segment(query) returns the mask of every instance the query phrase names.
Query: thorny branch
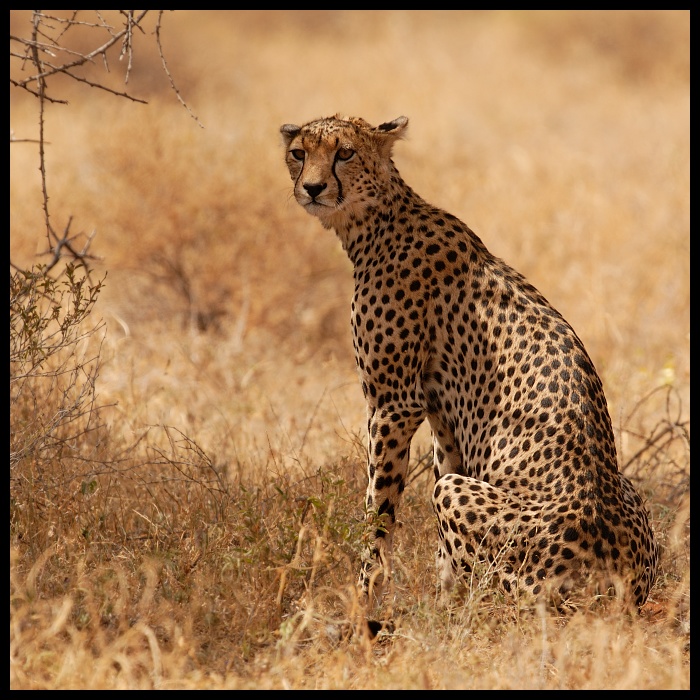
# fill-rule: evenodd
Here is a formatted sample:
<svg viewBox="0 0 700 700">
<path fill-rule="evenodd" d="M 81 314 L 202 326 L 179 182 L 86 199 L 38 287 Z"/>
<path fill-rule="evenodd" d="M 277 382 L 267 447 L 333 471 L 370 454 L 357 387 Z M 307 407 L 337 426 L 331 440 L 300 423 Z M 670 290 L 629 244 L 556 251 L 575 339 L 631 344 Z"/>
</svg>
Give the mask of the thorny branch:
<svg viewBox="0 0 700 700">
<path fill-rule="evenodd" d="M 26 91 L 38 99 L 39 140 L 16 138 L 11 130 L 10 143 L 31 142 L 38 143 L 43 208 L 48 246 L 47 254 L 53 256 L 45 271 L 52 270 L 60 260 L 65 258 L 75 261 L 88 271 L 87 261 L 92 257 L 87 253 L 95 232 L 89 236 L 86 244 L 80 250 L 74 243 L 76 237 L 68 236 L 72 218 L 68 222 L 61 236 L 56 232 L 51 221 L 45 157 L 45 111 L 47 103 L 68 104 L 66 100 L 49 93 L 49 86 L 57 76 L 62 75 L 87 86 L 146 105 L 146 100 L 116 89 L 83 74 L 82 70 L 101 61 L 106 72 L 110 73 L 110 57 L 113 47 L 119 46 L 118 59 L 126 61 L 124 84 L 128 83 L 133 64 L 136 31 L 145 35 L 144 23 L 151 10 L 117 10 L 120 26 L 113 26 L 100 11 L 75 10 L 66 12 L 66 17 L 35 9 L 31 16 L 31 31 L 27 37 L 10 34 L 11 85 Z M 153 33 L 164 71 L 176 96 L 201 128 L 202 125 L 182 97 L 168 68 L 161 41 L 161 26 L 164 10 L 157 10 L 156 28 Z M 86 51 L 74 48 L 81 45 L 75 34 L 79 31 L 83 43 L 86 35 L 97 40 L 97 46 Z M 94 12 L 95 22 L 78 19 Z M 26 71 L 30 72 L 27 77 L 16 77 Z"/>
</svg>

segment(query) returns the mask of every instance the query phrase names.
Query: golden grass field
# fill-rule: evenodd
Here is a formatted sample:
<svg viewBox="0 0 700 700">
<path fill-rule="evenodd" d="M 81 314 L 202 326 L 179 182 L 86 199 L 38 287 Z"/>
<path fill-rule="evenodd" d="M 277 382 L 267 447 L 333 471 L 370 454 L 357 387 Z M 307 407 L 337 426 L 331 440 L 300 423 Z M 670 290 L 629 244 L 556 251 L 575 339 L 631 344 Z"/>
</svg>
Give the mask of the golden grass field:
<svg viewBox="0 0 700 700">
<path fill-rule="evenodd" d="M 125 86 L 126 61 L 95 62 L 91 77 L 146 104 L 57 77 L 45 116 L 46 179 L 52 225 L 84 244 L 92 234 L 92 280 L 106 278 L 77 355 L 100 360 L 91 425 L 63 435 L 61 451 L 32 453 L 12 464 L 10 504 L 10 689 L 385 689 L 690 689 L 689 345 L 690 11 L 170 11 L 163 16 L 161 37 L 169 72 L 190 112 L 180 103 L 160 62 L 150 24 L 136 39 L 133 63 Z M 661 571 L 649 601 L 636 617 L 607 602 L 563 620 L 550 612 L 520 610 L 477 589 L 460 609 L 437 608 L 434 563 L 437 535 L 430 505 L 430 479 L 418 463 L 431 443 L 422 427 L 411 450 L 414 475 L 400 510 L 393 609 L 396 632 L 375 642 L 341 633 L 361 616 L 354 593 L 360 546 L 364 487 L 364 403 L 355 370 L 349 322 L 352 270 L 337 239 L 295 204 L 278 127 L 338 112 L 364 117 L 374 125 L 406 114 L 410 138 L 396 145 L 394 159 L 405 180 L 424 198 L 466 221 L 492 251 L 528 277 L 568 319 L 584 342 L 604 382 L 622 466 L 648 500 L 662 552 Z M 20 269 L 40 263 L 48 249 L 39 174 L 37 99 L 10 87 L 10 259 Z M 27 411 L 19 401 L 11 408 L 11 444 L 26 429 Z M 11 35 L 29 36 L 31 11 L 10 11 Z M 62 398 L 50 389 L 33 415 L 51 415 Z M 86 27 L 75 50 L 89 51 L 92 33 Z M 11 77 L 23 69 L 11 60 Z"/>
</svg>

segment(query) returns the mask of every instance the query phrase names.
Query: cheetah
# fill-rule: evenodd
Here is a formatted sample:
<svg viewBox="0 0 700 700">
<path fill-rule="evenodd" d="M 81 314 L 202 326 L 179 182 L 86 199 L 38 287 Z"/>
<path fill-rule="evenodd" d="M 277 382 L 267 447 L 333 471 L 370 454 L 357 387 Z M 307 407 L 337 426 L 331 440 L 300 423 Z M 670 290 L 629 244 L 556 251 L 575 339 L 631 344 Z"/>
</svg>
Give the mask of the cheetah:
<svg viewBox="0 0 700 700">
<path fill-rule="evenodd" d="M 368 458 L 365 509 L 369 544 L 362 556 L 358 585 L 364 600 L 376 604 L 391 575 L 391 550 L 398 508 L 406 483 L 411 439 L 426 418 L 432 431 L 434 476 L 432 502 L 438 525 L 437 568 L 442 600 L 481 576 L 490 575 L 488 586 L 506 596 L 526 596 L 560 606 L 582 592 L 614 592 L 633 606 L 643 606 L 654 582 L 659 554 L 646 508 L 632 483 L 619 471 L 613 430 L 601 381 L 579 337 L 559 312 L 519 273 L 489 251 L 479 237 L 460 219 L 426 202 L 402 179 L 392 159 L 393 144 L 405 135 L 408 119 L 403 116 L 375 127 L 363 119 L 338 115 L 300 125 L 284 124 L 281 129 L 295 200 L 327 229 L 334 229 L 354 268 L 354 294 L 351 306 L 352 335 L 357 368 L 367 407 Z"/>
</svg>

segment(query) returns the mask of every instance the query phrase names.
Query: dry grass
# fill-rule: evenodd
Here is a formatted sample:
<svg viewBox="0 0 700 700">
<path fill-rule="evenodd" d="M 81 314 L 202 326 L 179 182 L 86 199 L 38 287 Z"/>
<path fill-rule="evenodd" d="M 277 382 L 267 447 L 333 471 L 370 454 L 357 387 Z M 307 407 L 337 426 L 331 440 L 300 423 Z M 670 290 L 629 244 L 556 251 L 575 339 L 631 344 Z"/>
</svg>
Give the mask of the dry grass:
<svg viewBox="0 0 700 700">
<path fill-rule="evenodd" d="M 170 70 L 202 130 L 177 101 L 150 45 L 137 54 L 128 87 L 146 106 L 67 83 L 59 87 L 68 105 L 51 105 L 46 115 L 48 183 L 53 225 L 90 235 L 106 282 L 92 316 L 106 322 L 97 387 L 99 422 L 51 462 L 27 458 L 12 473 L 10 527 L 10 688 L 400 688 L 689 689 L 689 614 L 689 13 L 685 11 L 623 12 L 323 11 L 187 11 L 166 15 L 162 35 Z M 476 592 L 469 603 L 449 614 L 436 608 L 433 557 L 436 540 L 425 475 L 417 475 L 406 492 L 397 544 L 396 634 L 375 643 L 342 633 L 360 617 L 352 589 L 362 534 L 364 407 L 353 364 L 349 327 L 350 265 L 335 238 L 295 204 L 282 157 L 278 126 L 337 112 L 359 115 L 377 124 L 404 114 L 411 119 L 410 138 L 396 147 L 395 160 L 404 177 L 422 196 L 465 220 L 491 249 L 529 277 L 575 326 L 603 377 L 624 467 L 647 494 L 663 552 L 661 575 L 643 612 L 633 620 L 613 605 L 579 613 L 567 622 L 543 612 L 527 613 Z M 35 143 L 11 145 L 11 259 L 29 267 L 46 248 Z M 37 138 L 36 100 L 11 90 L 10 124 L 16 138 Z M 11 11 L 11 34 L 27 33 L 27 13 Z M 429 436 L 422 428 L 415 441 L 414 461 L 426 450 Z M 114 71 L 107 79 L 123 89 L 123 75 Z"/>
</svg>

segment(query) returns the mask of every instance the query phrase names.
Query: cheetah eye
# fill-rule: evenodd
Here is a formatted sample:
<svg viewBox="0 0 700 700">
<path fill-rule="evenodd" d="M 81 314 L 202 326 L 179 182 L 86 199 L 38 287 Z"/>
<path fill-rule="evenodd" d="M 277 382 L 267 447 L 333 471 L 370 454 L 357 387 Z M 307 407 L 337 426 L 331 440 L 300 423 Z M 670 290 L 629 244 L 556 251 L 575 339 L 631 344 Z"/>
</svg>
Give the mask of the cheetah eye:
<svg viewBox="0 0 700 700">
<path fill-rule="evenodd" d="M 290 151 L 291 156 L 296 160 L 301 161 L 305 160 L 305 151 L 301 149 L 294 149 Z"/>
<path fill-rule="evenodd" d="M 346 161 L 352 158 L 355 153 L 355 151 L 349 148 L 341 147 L 337 152 L 337 158 L 342 161 Z"/>
</svg>

